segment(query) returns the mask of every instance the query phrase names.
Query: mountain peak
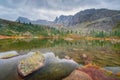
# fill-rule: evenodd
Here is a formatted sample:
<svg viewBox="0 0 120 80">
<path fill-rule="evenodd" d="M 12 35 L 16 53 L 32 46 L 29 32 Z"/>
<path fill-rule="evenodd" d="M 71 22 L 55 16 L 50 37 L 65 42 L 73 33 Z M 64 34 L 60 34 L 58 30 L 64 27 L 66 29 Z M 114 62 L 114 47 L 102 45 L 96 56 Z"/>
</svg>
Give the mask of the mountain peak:
<svg viewBox="0 0 120 80">
<path fill-rule="evenodd" d="M 58 17 L 60 18 L 56 18 L 55 21 L 58 25 L 58 23 L 61 24 L 62 24 L 66 26 L 71 26 L 82 23 L 83 22 L 89 22 L 104 18 L 111 17 L 115 15 L 116 15 L 120 14 L 120 11 L 116 10 L 111 10 L 103 8 L 99 9 L 91 8 L 93 9 L 87 9 L 79 12 L 72 16 L 68 16 L 62 15 Z"/>
<path fill-rule="evenodd" d="M 16 21 L 16 22 L 25 23 L 30 23 L 31 22 L 28 18 L 24 17 L 18 17 Z"/>
<path fill-rule="evenodd" d="M 45 20 L 41 20 L 41 19 L 33 21 L 25 17 L 18 17 L 16 21 L 16 22 L 25 23 L 29 23 L 41 25 L 49 25 L 53 23 L 50 21 Z"/>
</svg>

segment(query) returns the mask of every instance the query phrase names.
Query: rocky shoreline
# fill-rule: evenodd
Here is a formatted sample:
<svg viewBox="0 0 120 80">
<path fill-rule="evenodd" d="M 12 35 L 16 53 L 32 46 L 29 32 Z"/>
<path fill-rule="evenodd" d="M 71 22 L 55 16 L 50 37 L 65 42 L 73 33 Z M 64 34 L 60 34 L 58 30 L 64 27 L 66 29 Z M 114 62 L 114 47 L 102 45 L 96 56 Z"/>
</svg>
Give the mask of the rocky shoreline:
<svg viewBox="0 0 120 80">
<path fill-rule="evenodd" d="M 115 78 L 115 76 L 113 76 L 112 72 L 111 72 L 99 67 L 99 66 L 94 65 L 90 64 L 87 65 L 82 67 L 80 67 L 78 68 L 73 71 L 69 76 L 62 80 L 120 80 L 119 78 Z M 120 75 L 119 76 L 120 78 Z"/>
<path fill-rule="evenodd" d="M 65 62 L 72 63 L 76 64 L 77 63 L 68 56 L 65 56 L 65 59 L 61 59 L 61 60 L 53 54 L 43 55 L 42 53 L 38 52 L 32 52 L 34 53 L 29 53 L 29 55 L 25 58 L 24 58 L 19 61 L 18 60 L 17 68 L 17 72 L 22 79 L 23 77 L 23 79 L 27 76 L 31 76 L 30 74 L 34 73 L 34 72 L 42 69 L 42 67 L 44 68 L 44 66 L 48 68 L 46 64 L 54 63 L 58 63 L 59 64 Z M 104 68 L 102 68 L 94 64 L 89 64 L 82 66 L 78 66 L 76 65 L 69 75 L 65 77 L 64 75 L 64 78 L 61 80 L 120 80 L 120 73 L 119 71 L 115 73 L 114 73 L 111 71 L 109 71 Z M 44 69 L 42 70 L 44 71 Z M 13 57 L 14 59 L 14 56 Z"/>
</svg>

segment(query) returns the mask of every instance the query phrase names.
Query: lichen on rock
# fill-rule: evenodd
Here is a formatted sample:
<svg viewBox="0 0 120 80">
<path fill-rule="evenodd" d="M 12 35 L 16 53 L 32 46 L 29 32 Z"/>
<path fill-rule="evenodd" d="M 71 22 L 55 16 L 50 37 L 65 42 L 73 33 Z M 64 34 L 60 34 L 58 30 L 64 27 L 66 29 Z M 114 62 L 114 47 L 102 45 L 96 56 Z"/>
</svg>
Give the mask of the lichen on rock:
<svg viewBox="0 0 120 80">
<path fill-rule="evenodd" d="M 44 66 L 44 63 L 45 59 L 43 55 L 39 52 L 36 52 L 32 54 L 28 57 L 20 61 L 18 65 L 18 73 L 23 77 L 24 77 L 30 74 Z"/>
</svg>

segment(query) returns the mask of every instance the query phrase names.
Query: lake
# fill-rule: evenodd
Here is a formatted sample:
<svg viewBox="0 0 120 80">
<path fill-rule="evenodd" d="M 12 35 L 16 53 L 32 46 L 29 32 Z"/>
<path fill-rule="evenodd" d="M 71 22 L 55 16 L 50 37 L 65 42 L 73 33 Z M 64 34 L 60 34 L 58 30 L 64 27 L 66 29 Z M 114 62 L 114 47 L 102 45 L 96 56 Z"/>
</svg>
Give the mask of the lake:
<svg viewBox="0 0 120 80">
<path fill-rule="evenodd" d="M 85 39 L 77 40 L 73 40 L 55 39 L 1 39 L 0 42 L 0 53 L 3 53 L 7 51 L 16 51 L 20 56 L 15 57 L 10 59 L 0 59 L 0 80 L 22 80 L 18 75 L 17 72 L 16 65 L 17 67 L 17 62 L 23 58 L 30 52 L 39 51 L 43 53 L 45 55 L 52 58 L 52 59 L 50 62 L 49 59 L 46 63 L 47 66 L 46 66 L 32 74 L 23 80 L 38 80 L 38 79 L 43 80 L 49 80 L 47 79 L 54 80 L 60 80 L 68 75 L 78 66 L 83 65 L 87 63 L 93 63 L 99 66 L 104 67 L 108 67 L 106 68 L 113 67 L 115 71 L 115 67 L 119 72 L 120 70 L 120 42 L 113 41 L 99 40 L 83 40 Z M 74 60 L 73 62 L 64 60 L 65 56 L 69 56 L 70 58 Z M 85 58 L 84 60 L 83 56 L 87 56 L 86 60 Z M 54 62 L 55 61 L 57 62 Z"/>
</svg>

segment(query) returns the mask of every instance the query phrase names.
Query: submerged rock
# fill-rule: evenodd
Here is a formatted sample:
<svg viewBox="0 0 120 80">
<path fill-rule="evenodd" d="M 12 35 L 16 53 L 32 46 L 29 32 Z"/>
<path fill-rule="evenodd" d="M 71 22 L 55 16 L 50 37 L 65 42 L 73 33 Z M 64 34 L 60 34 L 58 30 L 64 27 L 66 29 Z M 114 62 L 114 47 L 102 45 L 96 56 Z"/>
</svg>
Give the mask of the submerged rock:
<svg viewBox="0 0 120 80">
<path fill-rule="evenodd" d="M 69 75 L 76 67 L 77 69 L 77 65 L 71 62 L 53 62 L 55 63 L 50 63 L 44 66 L 44 67 L 40 69 L 34 74 L 25 78 L 25 80 L 61 80 L 65 77 Z"/>
<path fill-rule="evenodd" d="M 20 55 L 15 51 L 11 51 L 7 52 L 4 52 L 0 53 L 0 59 L 6 59 L 14 57 Z"/>
<path fill-rule="evenodd" d="M 44 54 L 45 58 L 45 66 L 42 68 L 38 70 L 37 71 L 37 72 L 29 76 L 25 77 L 25 80 L 61 80 L 65 77 L 67 76 L 75 69 L 79 66 L 75 61 L 71 60 L 63 59 L 58 58 L 60 57 L 54 56 L 56 55 L 52 52 L 46 52 L 48 53 Z"/>
<path fill-rule="evenodd" d="M 18 73 L 23 77 L 24 77 L 30 74 L 44 66 L 44 62 L 45 60 L 44 56 L 40 53 L 38 52 L 36 52 L 30 55 L 30 56 L 25 59 L 21 60 L 18 65 Z"/>
<path fill-rule="evenodd" d="M 109 71 L 111 71 L 115 74 L 120 72 L 120 67 L 105 67 L 103 68 Z"/>
</svg>

